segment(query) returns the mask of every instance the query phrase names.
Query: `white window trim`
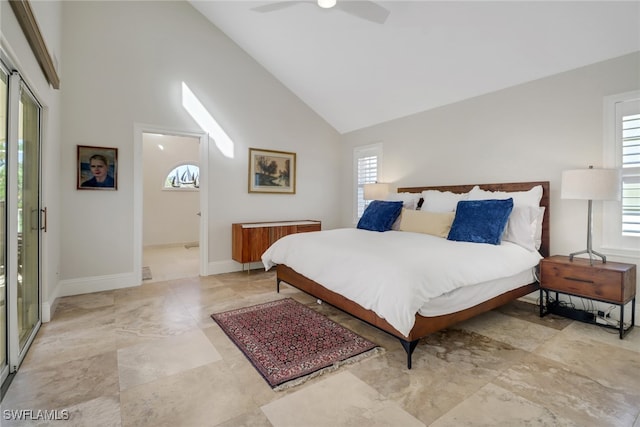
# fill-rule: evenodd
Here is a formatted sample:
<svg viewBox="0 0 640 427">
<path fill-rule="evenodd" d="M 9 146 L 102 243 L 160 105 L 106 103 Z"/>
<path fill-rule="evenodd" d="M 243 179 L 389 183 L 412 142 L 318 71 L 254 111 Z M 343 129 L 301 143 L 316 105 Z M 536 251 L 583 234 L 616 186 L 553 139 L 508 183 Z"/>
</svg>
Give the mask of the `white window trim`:
<svg viewBox="0 0 640 427">
<path fill-rule="evenodd" d="M 609 254 L 626 257 L 639 258 L 638 253 L 639 239 L 635 237 L 622 235 L 621 201 L 604 201 L 603 206 L 602 218 L 603 222 L 602 231 L 602 250 Z M 623 102 L 640 99 L 640 90 L 604 97 L 603 114 L 603 161 L 604 167 L 622 169 L 621 150 L 621 138 L 617 136 L 616 113 L 616 104 Z"/>
<path fill-rule="evenodd" d="M 353 184 L 352 188 L 353 194 L 352 193 L 353 206 L 352 204 L 353 212 L 353 224 L 355 225 L 359 221 L 358 210 L 358 159 L 365 156 L 376 155 L 378 158 L 377 181 L 381 183 L 381 178 L 380 174 L 382 167 L 383 148 L 382 143 L 374 143 L 362 146 L 354 147 L 353 154 Z"/>
</svg>

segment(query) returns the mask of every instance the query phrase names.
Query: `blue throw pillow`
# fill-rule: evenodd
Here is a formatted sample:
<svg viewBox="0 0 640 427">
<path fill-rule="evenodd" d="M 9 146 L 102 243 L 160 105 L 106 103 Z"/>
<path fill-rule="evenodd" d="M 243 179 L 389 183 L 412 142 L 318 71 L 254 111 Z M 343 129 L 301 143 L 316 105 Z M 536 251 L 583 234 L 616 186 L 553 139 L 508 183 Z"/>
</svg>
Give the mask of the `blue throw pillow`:
<svg viewBox="0 0 640 427">
<path fill-rule="evenodd" d="M 480 243 L 487 243 L 496 245 L 500 244 L 502 235 L 513 207 L 513 198 L 502 200 L 484 200 L 462 201 L 458 202 L 455 217 L 450 231 L 448 236 L 448 240 Z"/>
<path fill-rule="evenodd" d="M 357 228 L 366 230 L 382 232 L 390 230 L 393 224 L 400 214 L 403 206 L 403 201 L 385 201 L 373 200 L 366 208 L 357 225 Z"/>
</svg>

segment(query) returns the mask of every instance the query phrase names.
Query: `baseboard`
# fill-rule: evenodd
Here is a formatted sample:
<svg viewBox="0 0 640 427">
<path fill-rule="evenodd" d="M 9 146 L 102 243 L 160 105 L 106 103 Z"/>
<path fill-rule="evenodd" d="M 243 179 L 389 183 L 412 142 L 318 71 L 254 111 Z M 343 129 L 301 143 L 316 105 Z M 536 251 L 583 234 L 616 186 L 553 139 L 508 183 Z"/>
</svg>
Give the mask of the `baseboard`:
<svg viewBox="0 0 640 427">
<path fill-rule="evenodd" d="M 52 317 L 55 310 L 54 310 L 49 302 L 43 302 L 42 305 L 41 316 L 41 320 L 44 324 L 50 322 Z"/>
<path fill-rule="evenodd" d="M 196 247 L 200 244 L 199 243 L 198 241 L 186 241 L 188 242 L 167 243 L 153 244 L 147 245 L 143 245 L 143 250 L 146 249 L 164 249 L 181 247 L 190 246 Z"/>
<path fill-rule="evenodd" d="M 141 274 L 129 273 L 118 274 L 80 278 L 60 281 L 58 287 L 58 297 L 60 297 L 90 293 L 112 290 L 137 286 L 141 285 Z"/>
<path fill-rule="evenodd" d="M 56 297 L 61 297 L 124 288 L 141 285 L 141 274 L 127 273 L 120 274 L 89 277 L 59 281 L 58 290 Z M 207 274 L 211 275 L 242 271 L 243 265 L 233 260 L 210 262 L 207 266 Z M 244 271 L 249 268 L 253 269 L 264 268 L 261 262 L 244 264 Z"/>
<path fill-rule="evenodd" d="M 42 308 L 41 312 L 42 322 L 45 323 L 50 322 L 54 314 L 58 304 L 59 298 L 59 293 L 60 287 L 59 282 L 52 293 L 50 290 L 48 297 L 50 298 L 46 301 L 42 301 Z"/>
<path fill-rule="evenodd" d="M 249 269 L 253 269 L 264 268 L 264 265 L 260 262 L 251 263 L 243 264 L 237 262 L 232 260 L 227 260 L 225 261 L 209 262 L 207 271 L 209 275 L 211 275 L 227 273 L 241 271 Z"/>
<path fill-rule="evenodd" d="M 58 285 L 49 297 L 49 301 L 43 301 L 41 309 L 41 319 L 43 323 L 51 322 L 59 301 L 61 297 L 112 290 L 136 286 L 141 285 L 141 277 L 132 273 L 125 273 L 116 275 L 98 276 L 58 281 Z"/>
</svg>

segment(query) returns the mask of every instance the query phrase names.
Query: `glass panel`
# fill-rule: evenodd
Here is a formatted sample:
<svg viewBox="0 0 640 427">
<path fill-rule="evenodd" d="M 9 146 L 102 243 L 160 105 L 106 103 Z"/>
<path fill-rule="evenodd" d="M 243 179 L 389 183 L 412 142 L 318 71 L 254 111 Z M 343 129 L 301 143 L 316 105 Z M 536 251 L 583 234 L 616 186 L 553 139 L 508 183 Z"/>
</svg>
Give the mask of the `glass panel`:
<svg viewBox="0 0 640 427">
<path fill-rule="evenodd" d="M 199 166 L 192 164 L 184 164 L 173 169 L 167 176 L 164 183 L 164 188 L 199 188 Z"/>
<path fill-rule="evenodd" d="M 39 217 L 40 213 L 39 196 L 39 163 L 40 111 L 39 107 L 24 88 L 21 92 L 19 112 L 18 165 L 18 295 L 18 329 L 20 350 L 22 350 L 32 332 L 40 320 L 39 275 Z"/>
<path fill-rule="evenodd" d="M 8 78 L 4 72 L 0 72 L 0 371 L 7 363 L 7 329 L 6 276 L 6 220 L 6 158 L 7 128 Z"/>
</svg>

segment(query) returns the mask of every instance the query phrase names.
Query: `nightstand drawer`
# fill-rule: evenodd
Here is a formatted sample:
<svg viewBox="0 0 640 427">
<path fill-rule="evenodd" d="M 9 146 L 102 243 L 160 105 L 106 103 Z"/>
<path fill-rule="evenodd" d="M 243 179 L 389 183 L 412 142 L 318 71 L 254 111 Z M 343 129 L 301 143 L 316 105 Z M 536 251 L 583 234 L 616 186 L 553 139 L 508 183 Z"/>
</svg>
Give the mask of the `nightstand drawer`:
<svg viewBox="0 0 640 427">
<path fill-rule="evenodd" d="M 580 259 L 569 260 L 565 257 L 551 257 L 541 261 L 540 274 L 541 286 L 546 289 L 618 304 L 630 301 L 635 295 L 635 269 L 617 268 L 619 264 L 613 263 L 595 263 L 591 266 L 588 260 Z"/>
</svg>

